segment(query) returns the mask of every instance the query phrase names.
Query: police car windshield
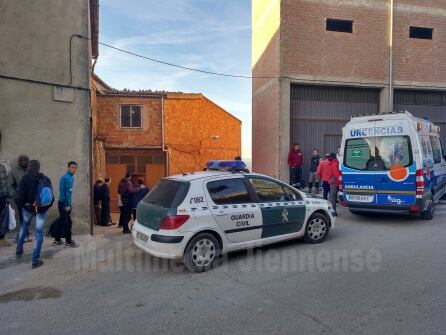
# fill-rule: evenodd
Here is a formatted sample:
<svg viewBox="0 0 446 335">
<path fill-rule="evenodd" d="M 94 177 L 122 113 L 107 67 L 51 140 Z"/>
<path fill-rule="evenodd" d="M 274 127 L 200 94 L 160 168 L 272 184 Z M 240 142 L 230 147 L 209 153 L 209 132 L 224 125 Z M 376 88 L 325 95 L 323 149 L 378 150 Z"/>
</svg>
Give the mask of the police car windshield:
<svg viewBox="0 0 446 335">
<path fill-rule="evenodd" d="M 396 163 L 406 167 L 413 165 L 413 157 L 411 147 L 410 138 L 407 136 L 387 136 L 379 137 L 374 137 L 356 138 L 347 140 L 346 143 L 344 153 L 344 165 L 350 168 L 358 170 L 375 171 L 381 171 L 390 170 Z"/>
<path fill-rule="evenodd" d="M 165 208 L 174 208 L 179 206 L 184 199 L 189 189 L 190 184 L 189 182 L 169 180 L 170 179 L 164 179 L 157 183 L 153 189 L 143 200 L 144 203 L 155 205 Z"/>
</svg>

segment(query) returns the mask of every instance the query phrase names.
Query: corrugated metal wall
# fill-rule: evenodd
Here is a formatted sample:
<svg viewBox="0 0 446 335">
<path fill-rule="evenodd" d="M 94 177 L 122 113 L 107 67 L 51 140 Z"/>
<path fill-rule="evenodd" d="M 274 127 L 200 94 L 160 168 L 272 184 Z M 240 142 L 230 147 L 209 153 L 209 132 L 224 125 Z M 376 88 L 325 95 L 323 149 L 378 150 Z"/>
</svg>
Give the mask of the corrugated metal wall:
<svg viewBox="0 0 446 335">
<path fill-rule="evenodd" d="M 345 87 L 291 85 L 291 118 L 290 122 L 291 132 L 291 144 L 297 142 L 301 144 L 305 162 L 304 167 L 304 176 L 308 181 L 309 169 L 309 161 L 313 148 L 318 148 L 322 156 L 326 153 L 335 152 L 337 147 L 341 144 L 342 134 L 342 128 L 350 119 L 352 115 L 363 114 L 376 114 L 379 110 L 379 89 L 368 89 Z"/>
<path fill-rule="evenodd" d="M 394 111 L 408 111 L 415 116 L 425 118 L 431 120 L 437 125 L 441 127 L 441 138 L 443 146 L 446 146 L 446 92 L 442 91 L 429 91 L 407 90 L 395 90 L 394 97 Z"/>
</svg>

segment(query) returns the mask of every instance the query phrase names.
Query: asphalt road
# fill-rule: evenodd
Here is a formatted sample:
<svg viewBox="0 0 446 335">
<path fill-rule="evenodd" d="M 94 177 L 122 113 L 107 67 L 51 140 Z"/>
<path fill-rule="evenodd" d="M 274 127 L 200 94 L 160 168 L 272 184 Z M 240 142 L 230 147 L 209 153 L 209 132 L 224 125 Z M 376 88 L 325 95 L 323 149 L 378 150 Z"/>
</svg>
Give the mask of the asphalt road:
<svg viewBox="0 0 446 335">
<path fill-rule="evenodd" d="M 432 222 L 414 218 L 383 215 L 354 216 L 342 209 L 335 229 L 323 244 L 309 245 L 299 241 L 292 241 L 247 252 L 239 252 L 224 258 L 221 265 L 212 271 L 202 274 L 191 274 L 178 265 L 160 262 L 132 246 L 129 236 L 117 233 L 101 237 L 79 239 L 81 247 L 74 249 L 64 249 L 48 246 L 49 240 L 45 242 L 44 267 L 31 271 L 29 254 L 19 261 L 6 257 L 0 258 L 0 334 L 7 334 L 179 334 L 441 334 L 446 334 L 446 203 L 437 206 L 437 216 Z"/>
</svg>

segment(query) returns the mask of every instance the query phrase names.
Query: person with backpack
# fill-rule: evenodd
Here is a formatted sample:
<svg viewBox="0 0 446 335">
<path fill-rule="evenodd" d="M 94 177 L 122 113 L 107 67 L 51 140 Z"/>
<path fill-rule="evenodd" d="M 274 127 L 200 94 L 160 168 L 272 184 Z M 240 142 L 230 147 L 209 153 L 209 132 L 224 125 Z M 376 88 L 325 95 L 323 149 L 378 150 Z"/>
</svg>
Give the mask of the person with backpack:
<svg viewBox="0 0 446 335">
<path fill-rule="evenodd" d="M 22 205 L 23 223 L 20 228 L 16 250 L 16 254 L 19 258 L 23 253 L 23 247 L 26 233 L 33 218 L 36 217 L 35 236 L 35 242 L 32 257 L 32 269 L 40 267 L 43 263 L 40 257 L 41 250 L 43 242 L 43 228 L 47 215 L 48 209 L 52 206 L 54 199 L 52 185 L 50 179 L 40 172 L 40 162 L 37 160 L 30 160 L 28 164 L 27 172 L 20 182 L 18 189 L 17 197 Z"/>
<path fill-rule="evenodd" d="M 59 185 L 59 199 L 58 204 L 59 216 L 58 229 L 59 233 L 53 242 L 54 247 L 62 244 L 61 238 L 64 237 L 65 239 L 65 247 L 75 247 L 76 245 L 72 238 L 72 223 L 71 219 L 72 207 L 72 195 L 74 183 L 74 176 L 77 170 L 78 165 L 75 161 L 70 161 L 67 165 L 67 172 L 60 178 Z"/>
</svg>

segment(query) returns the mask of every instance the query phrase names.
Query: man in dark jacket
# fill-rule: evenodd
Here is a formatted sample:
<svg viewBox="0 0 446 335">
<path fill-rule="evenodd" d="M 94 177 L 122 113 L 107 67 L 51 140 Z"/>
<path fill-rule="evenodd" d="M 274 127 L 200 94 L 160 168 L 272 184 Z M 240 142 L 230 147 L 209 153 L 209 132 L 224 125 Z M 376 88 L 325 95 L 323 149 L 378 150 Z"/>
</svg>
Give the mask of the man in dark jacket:
<svg viewBox="0 0 446 335">
<path fill-rule="evenodd" d="M 29 160 L 29 158 L 27 155 L 21 154 L 18 159 L 17 165 L 13 166 L 8 178 L 8 182 L 9 192 L 11 196 L 14 200 L 17 211 L 19 217 L 19 221 L 20 225 L 23 223 L 22 207 L 17 198 L 17 193 L 20 182 L 23 177 L 26 173 Z M 31 240 L 29 231 L 26 231 L 25 243 L 33 241 Z M 18 240 L 18 234 L 17 237 Z"/>
<path fill-rule="evenodd" d="M 99 191 L 104 182 L 103 180 L 99 178 L 94 185 L 93 190 L 93 198 L 95 214 L 95 224 L 97 225 L 101 225 L 101 213 L 102 209 L 101 206 L 100 193 Z"/>
<path fill-rule="evenodd" d="M 0 213 L 1 215 L 2 211 L 7 210 L 7 209 L 6 205 L 9 203 L 10 199 L 9 191 L 8 186 L 8 180 L 7 171 L 4 165 L 0 164 Z M 5 236 L 2 231 L 2 233 L 0 233 L 0 246 L 10 246 L 11 244 L 10 242 L 5 239 Z"/>
<path fill-rule="evenodd" d="M 310 162 L 310 170 L 309 183 L 308 187 L 309 189 L 308 193 L 312 193 L 313 183 L 315 187 L 315 191 L 316 195 L 319 191 L 319 189 L 320 179 L 317 173 L 317 169 L 321 160 L 318 149 L 313 149 L 313 153 Z"/>
<path fill-rule="evenodd" d="M 140 189 L 139 191 L 131 195 L 130 200 L 132 211 L 133 220 L 136 221 L 136 209 L 138 204 L 146 195 L 149 191 L 149 188 L 144 184 L 144 180 L 142 178 L 138 178 L 137 181 L 138 185 Z"/>
<path fill-rule="evenodd" d="M 131 218 L 131 209 L 132 211 L 130 200 L 130 196 L 135 193 L 139 191 L 140 187 L 134 187 L 131 181 L 131 174 L 126 172 L 126 176 L 119 182 L 118 187 L 118 193 L 120 197 L 122 204 L 122 208 L 120 218 L 120 223 L 123 227 L 123 233 L 126 234 L 131 233 L 130 228 L 129 230 L 128 224 Z"/>
<path fill-rule="evenodd" d="M 110 186 L 111 180 L 110 176 L 105 178 L 105 183 L 102 184 L 99 189 L 99 199 L 101 202 L 101 225 L 104 226 L 109 226 L 111 225 L 110 220 Z"/>
<path fill-rule="evenodd" d="M 300 145 L 299 143 L 295 143 L 291 151 L 289 152 L 288 157 L 288 164 L 290 168 L 290 184 L 293 186 L 301 187 L 302 177 L 303 156 L 301 151 L 300 149 Z"/>
<path fill-rule="evenodd" d="M 51 182 L 44 174 L 40 173 L 40 163 L 36 160 L 29 160 L 27 172 L 20 182 L 18 190 L 17 197 L 23 207 L 23 223 L 21 226 L 15 254 L 20 257 L 23 253 L 23 246 L 26 233 L 33 218 L 36 217 L 35 238 L 35 242 L 32 257 L 32 269 L 42 266 L 43 262 L 40 258 L 41 249 L 43 241 L 43 228 L 47 215 L 47 211 L 51 205 L 44 207 L 38 207 L 37 204 L 39 185 L 46 178 L 51 186 Z"/>
</svg>

